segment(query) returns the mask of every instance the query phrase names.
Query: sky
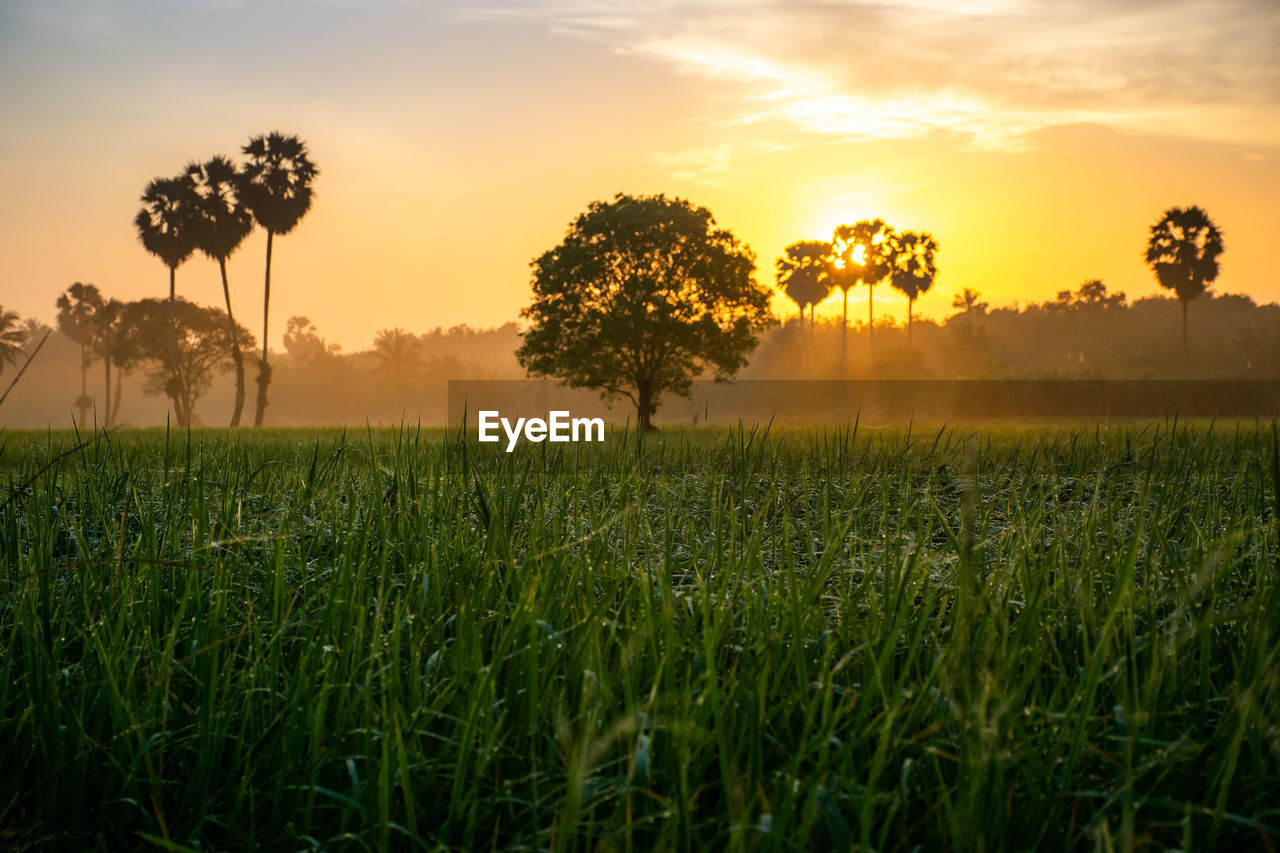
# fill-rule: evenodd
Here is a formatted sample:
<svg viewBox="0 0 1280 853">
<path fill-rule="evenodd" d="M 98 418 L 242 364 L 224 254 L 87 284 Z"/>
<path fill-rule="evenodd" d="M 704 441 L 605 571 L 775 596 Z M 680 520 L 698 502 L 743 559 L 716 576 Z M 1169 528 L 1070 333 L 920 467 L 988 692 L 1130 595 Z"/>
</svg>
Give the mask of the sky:
<svg viewBox="0 0 1280 853">
<path fill-rule="evenodd" d="M 963 287 L 979 290 L 994 306 L 1044 300 L 1094 277 L 1135 298 L 1159 291 L 1142 257 L 1149 228 L 1169 206 L 1201 205 L 1221 228 L 1226 247 L 1215 289 L 1280 302 L 1275 250 L 1280 228 L 1280 4 L 1270 0 L 1158 0 L 841 2 L 837 0 L 365 0 L 103 2 L 99 0 L 5 0 L 0 10 L 0 306 L 52 323 L 56 297 L 74 281 L 94 282 L 108 295 L 126 299 L 168 295 L 167 269 L 141 247 L 132 224 L 145 183 L 220 152 L 237 158 L 249 137 L 277 129 L 303 138 L 320 170 L 313 208 L 293 232 L 274 241 L 269 341 L 278 350 L 288 316 L 307 315 L 324 337 L 349 351 L 368 347 L 379 329 L 495 325 L 514 320 L 531 299 L 529 261 L 560 242 L 570 222 L 592 202 L 622 192 L 679 196 L 704 206 L 757 253 L 760 282 L 773 284 L 773 261 L 791 241 L 828 238 L 836 224 L 879 216 L 900 229 L 929 231 L 939 244 L 937 284 L 916 303 L 919 315 L 942 319 Z M 261 336 L 264 235 L 258 230 L 232 258 L 228 269 L 236 317 Z M 223 305 L 216 264 L 197 256 L 178 269 L 178 293 L 202 304 Z M 905 299 L 879 286 L 876 313 L 905 320 Z M 850 297 L 850 316 L 864 317 L 867 297 L 860 287 Z M 838 295 L 818 310 L 839 317 Z"/>
</svg>

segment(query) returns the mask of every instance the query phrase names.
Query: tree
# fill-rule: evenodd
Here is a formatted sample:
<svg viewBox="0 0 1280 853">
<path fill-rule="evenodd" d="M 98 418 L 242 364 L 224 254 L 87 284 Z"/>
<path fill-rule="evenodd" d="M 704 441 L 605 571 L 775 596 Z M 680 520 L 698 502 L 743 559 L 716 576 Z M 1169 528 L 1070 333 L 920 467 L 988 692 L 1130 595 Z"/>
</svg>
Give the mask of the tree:
<svg viewBox="0 0 1280 853">
<path fill-rule="evenodd" d="M 776 260 L 777 285 L 799 308 L 802 321 L 805 309 L 809 307 L 811 330 L 814 326 L 814 307 L 829 295 L 833 287 L 827 268 L 832 249 L 831 244 L 824 241 L 800 241 L 785 247 L 783 255 Z"/>
<path fill-rule="evenodd" d="M 285 352 L 302 364 L 314 365 L 340 352 L 341 348 L 338 343 L 329 343 L 320 337 L 316 328 L 310 319 L 304 316 L 293 316 L 288 319 L 284 340 Z"/>
<path fill-rule="evenodd" d="M 193 182 L 186 172 L 176 177 L 154 179 L 147 185 L 141 198 L 143 205 L 135 217 L 139 238 L 146 250 L 160 258 L 169 270 L 169 303 L 174 306 L 176 298 L 176 270 L 194 251 L 196 246 L 192 227 L 195 207 L 198 201 Z M 177 353 L 178 335 L 175 318 L 170 336 L 172 349 L 170 363 L 180 371 L 182 362 Z M 189 412 L 175 408 L 175 415 L 179 428 L 185 428 L 189 423 Z M 176 402 L 187 398 L 187 394 L 177 393 L 171 397 Z M 180 372 L 173 379 L 180 384 L 185 380 Z"/>
<path fill-rule="evenodd" d="M 1188 368 L 1188 306 L 1190 301 L 1203 294 L 1219 273 L 1218 259 L 1224 250 L 1222 235 L 1205 211 L 1196 206 L 1185 208 L 1174 207 L 1166 210 L 1160 220 L 1151 227 L 1145 258 L 1147 264 L 1151 266 L 1161 287 L 1174 291 L 1182 304 L 1182 339 L 1184 375 Z"/>
<path fill-rule="evenodd" d="M 51 327 L 37 318 L 27 318 L 22 324 L 23 345 L 24 351 L 28 353 L 42 341 L 47 333 L 52 331 Z"/>
<path fill-rule="evenodd" d="M 952 301 L 952 307 L 959 309 L 966 314 L 972 313 L 985 314 L 989 308 L 989 302 L 982 301 L 980 292 L 969 288 L 964 288 L 961 294 L 957 294 Z"/>
<path fill-rule="evenodd" d="M 372 352 L 377 362 L 374 371 L 385 391 L 397 395 L 403 394 L 419 386 L 423 379 L 424 362 L 421 343 L 418 337 L 400 328 L 382 330 L 377 334 Z"/>
<path fill-rule="evenodd" d="M 868 308 L 868 335 L 870 344 L 873 333 L 873 287 L 890 272 L 891 264 L 888 250 L 893 231 L 881 218 L 862 220 L 852 225 L 840 225 L 835 229 L 832 242 L 833 252 L 829 273 L 835 284 L 843 293 L 842 365 L 847 357 L 847 303 L 849 290 L 857 284 L 867 284 L 869 293 Z"/>
<path fill-rule="evenodd" d="M 197 196 L 192 223 L 193 236 L 197 247 L 208 257 L 218 262 L 226 307 L 227 326 L 232 338 L 236 385 L 231 427 L 239 426 L 245 399 L 245 379 L 243 357 L 237 341 L 237 326 L 233 314 L 226 267 L 226 261 L 253 229 L 253 218 L 236 192 L 239 182 L 235 166 L 224 156 L 218 155 L 202 164 L 192 163 L 186 170 L 193 183 Z"/>
<path fill-rule="evenodd" d="M 908 297 L 908 311 L 907 326 L 909 343 L 911 339 L 913 305 L 915 300 L 931 288 L 937 273 L 935 254 L 939 250 L 936 242 L 929 233 L 904 232 L 892 237 L 889 255 L 893 264 L 890 274 L 890 285 Z"/>
<path fill-rule="evenodd" d="M 93 339 L 95 314 L 104 306 L 104 300 L 96 285 L 77 282 L 71 285 L 65 293 L 59 296 L 56 303 L 58 313 L 57 324 L 61 332 L 81 347 L 81 393 L 74 404 L 79 411 L 80 424 L 86 424 L 93 401 L 87 392 L 87 370 L 91 360 L 90 345 Z"/>
<path fill-rule="evenodd" d="M 16 312 L 5 310 L 0 305 L 0 372 L 6 363 L 16 368 L 18 357 L 25 354 L 24 345 L 28 340 L 27 332 L 21 324 L 20 319 Z"/>
<path fill-rule="evenodd" d="M 309 157 L 305 144 L 296 136 L 286 136 L 276 131 L 264 136 L 253 137 L 242 150 L 248 159 L 240 175 L 239 196 L 257 222 L 267 233 L 265 275 L 264 280 L 262 357 L 257 378 L 257 395 L 255 411 L 255 426 L 263 426 L 271 373 L 268 357 L 271 266 L 274 235 L 288 235 L 309 210 L 313 199 L 312 184 L 319 172 Z"/>
<path fill-rule="evenodd" d="M 152 298 L 127 304 L 122 319 L 124 339 L 119 350 L 121 362 L 138 365 L 144 370 L 143 389 L 146 394 L 164 394 L 172 400 L 176 411 L 184 411 L 193 420 L 195 403 L 211 387 L 214 376 L 234 367 L 233 338 L 221 310 L 197 305 L 181 299 L 168 303 Z M 253 334 L 241 325 L 234 334 L 234 341 L 245 347 L 254 347 Z M 176 349 L 166 340 L 172 328 L 177 330 L 178 344 Z M 175 350 L 178 364 L 174 363 Z"/>
<path fill-rule="evenodd" d="M 1062 290 L 1057 293 L 1055 301 L 1045 303 L 1044 307 L 1051 310 L 1058 311 L 1073 309 L 1087 309 L 1117 307 L 1123 307 L 1128 299 L 1124 292 L 1109 292 L 1106 283 L 1099 279 L 1091 279 L 1083 282 L 1076 291 Z"/>
<path fill-rule="evenodd" d="M 689 394 L 693 378 L 709 369 L 717 380 L 726 380 L 742 367 L 757 342 L 756 333 L 775 321 L 768 312 L 769 291 L 754 281 L 754 254 L 729 231 L 719 227 L 708 210 L 681 199 L 618 194 L 611 202 L 595 201 L 570 226 L 563 243 L 532 261 L 534 301 L 521 315 L 531 323 L 516 356 L 531 374 L 556 377 L 571 387 L 598 389 L 606 398 L 627 397 L 635 405 L 639 428 L 653 430 L 652 418 L 664 393 Z"/>
<path fill-rule="evenodd" d="M 1091 279 L 1083 282 L 1078 289 L 1075 296 L 1074 305 L 1083 308 L 1100 308 L 1123 307 L 1127 301 L 1127 296 L 1123 291 L 1109 292 L 1106 284 L 1100 279 Z"/>
</svg>

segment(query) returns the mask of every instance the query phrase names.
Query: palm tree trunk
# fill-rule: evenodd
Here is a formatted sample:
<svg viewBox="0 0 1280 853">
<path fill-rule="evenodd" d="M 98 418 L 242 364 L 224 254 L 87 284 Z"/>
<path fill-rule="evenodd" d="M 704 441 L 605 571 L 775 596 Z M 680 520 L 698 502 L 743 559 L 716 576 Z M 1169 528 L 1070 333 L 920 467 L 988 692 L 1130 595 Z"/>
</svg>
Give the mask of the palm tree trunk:
<svg viewBox="0 0 1280 853">
<path fill-rule="evenodd" d="M 911 345 L 912 341 L 912 317 L 913 297 L 909 296 L 907 325 L 908 333 L 908 344 Z"/>
<path fill-rule="evenodd" d="M 87 385 L 87 377 L 88 357 L 87 344 L 82 343 L 81 364 L 81 371 L 82 385 L 81 394 L 77 402 L 77 407 L 80 411 L 80 417 L 82 427 L 88 418 Z"/>
<path fill-rule="evenodd" d="M 232 428 L 239 426 L 246 395 L 243 356 L 239 343 L 237 326 L 233 316 L 226 270 L 226 258 L 219 258 L 219 263 L 232 343 L 232 352 L 236 378 L 235 398 L 233 413 L 230 424 Z"/>
<path fill-rule="evenodd" d="M 267 390 L 270 380 L 270 367 L 268 361 L 268 325 L 271 261 L 273 242 L 273 232 L 268 229 L 267 234 L 265 275 L 264 282 L 263 330 L 262 344 L 263 348 L 257 379 L 257 394 L 254 427 L 261 427 L 264 421 L 265 409 L 267 405 Z"/>
</svg>

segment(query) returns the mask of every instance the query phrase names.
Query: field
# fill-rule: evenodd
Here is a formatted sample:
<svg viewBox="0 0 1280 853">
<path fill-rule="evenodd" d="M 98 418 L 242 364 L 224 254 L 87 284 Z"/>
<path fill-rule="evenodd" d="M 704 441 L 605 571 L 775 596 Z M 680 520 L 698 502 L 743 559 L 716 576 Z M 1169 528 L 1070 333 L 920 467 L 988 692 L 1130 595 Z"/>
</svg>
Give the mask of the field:
<svg viewBox="0 0 1280 853">
<path fill-rule="evenodd" d="M 644 436 L 614 432 L 603 445 L 521 445 L 514 454 L 430 430 L 6 433 L 0 436 L 0 847 L 44 849 L 417 849 L 788 850 L 1280 848 L 1280 479 L 1274 425 L 1154 423 L 1018 427 L 675 431 Z"/>
</svg>

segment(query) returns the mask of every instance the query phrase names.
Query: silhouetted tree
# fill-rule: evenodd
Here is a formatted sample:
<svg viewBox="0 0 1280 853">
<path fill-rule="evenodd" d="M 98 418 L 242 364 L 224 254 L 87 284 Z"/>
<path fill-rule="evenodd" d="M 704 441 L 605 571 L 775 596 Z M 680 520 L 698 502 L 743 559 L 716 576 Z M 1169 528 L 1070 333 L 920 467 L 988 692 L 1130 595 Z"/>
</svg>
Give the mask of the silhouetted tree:
<svg viewBox="0 0 1280 853">
<path fill-rule="evenodd" d="M 531 374 L 556 377 L 571 387 L 595 388 L 607 397 L 625 396 L 635 404 L 640 429 L 653 429 L 652 419 L 663 393 L 688 394 L 693 378 L 709 368 L 717 379 L 726 379 L 743 366 L 757 342 L 756 333 L 774 322 L 768 311 L 769 292 L 754 280 L 755 255 L 730 232 L 718 226 L 709 211 L 681 199 L 618 194 L 611 202 L 596 201 L 572 223 L 563 242 L 532 262 L 534 302 L 521 315 L 531 322 L 516 356 Z"/>
<path fill-rule="evenodd" d="M 193 163 L 187 168 L 198 196 L 192 223 L 193 234 L 197 247 L 208 257 L 218 262 L 225 299 L 228 329 L 233 339 L 232 353 L 234 362 L 236 385 L 231 427 L 239 426 L 245 399 L 245 374 L 241 349 L 236 341 L 237 327 L 233 314 L 226 268 L 226 261 L 253 229 L 253 219 L 237 192 L 239 181 L 235 167 L 228 158 L 218 155 L 202 164 Z"/>
<path fill-rule="evenodd" d="M 400 328 L 381 330 L 376 336 L 372 353 L 376 361 L 374 371 L 385 391 L 398 395 L 406 393 L 422 382 L 424 362 L 420 341 L 416 336 Z"/>
<path fill-rule="evenodd" d="M 263 425 L 271 374 L 268 360 L 270 280 L 273 236 L 288 234 L 309 210 L 313 196 L 312 184 L 319 171 L 309 158 L 305 143 L 296 136 L 286 136 L 276 131 L 263 136 L 254 137 L 242 148 L 247 160 L 240 177 L 239 198 L 267 233 L 263 310 L 263 347 L 257 383 L 258 390 L 255 411 L 255 427 Z"/>
<path fill-rule="evenodd" d="M 891 260 L 890 285 L 908 297 L 907 331 L 909 343 L 912 335 L 912 317 L 914 301 L 930 289 L 937 274 L 935 255 L 938 249 L 936 242 L 929 233 L 904 232 L 891 237 L 889 255 Z"/>
<path fill-rule="evenodd" d="M 28 336 L 16 312 L 5 310 L 0 306 L 0 372 L 3 371 L 5 363 L 16 367 L 18 357 L 24 354 L 24 346 L 27 341 Z"/>
<path fill-rule="evenodd" d="M 847 303 L 849 290 L 857 284 L 867 284 L 869 293 L 868 316 L 868 338 L 871 345 L 874 325 L 873 306 L 873 287 L 890 272 L 889 241 L 894 231 L 881 218 L 862 220 L 852 225 L 840 225 L 835 229 L 832 242 L 833 252 L 829 273 L 835 285 L 841 289 L 843 297 L 842 350 L 842 366 L 847 358 Z"/>
<path fill-rule="evenodd" d="M 341 349 L 340 345 L 328 343 L 318 335 L 316 328 L 310 319 L 304 316 L 294 316 L 289 318 L 283 340 L 286 351 L 290 356 L 305 364 L 315 364 L 325 358 L 338 354 Z"/>
<path fill-rule="evenodd" d="M 1154 271 L 1160 286 L 1174 291 L 1182 304 L 1183 374 L 1188 370 L 1188 345 L 1187 314 L 1190 301 L 1200 296 L 1217 277 L 1219 270 L 1218 260 L 1224 249 L 1221 233 L 1204 210 L 1196 206 L 1185 208 L 1174 207 L 1167 210 L 1158 222 L 1151 227 L 1145 258 Z"/>
<path fill-rule="evenodd" d="M 143 369 L 143 391 L 149 394 L 165 394 L 173 401 L 175 410 L 185 412 L 193 419 L 196 401 L 209 390 L 216 375 L 234 367 L 233 338 L 221 310 L 197 305 L 181 299 L 168 303 L 153 299 L 146 299 L 127 304 L 122 319 L 122 332 L 127 337 L 121 342 L 120 358 L 123 363 L 135 363 Z M 252 333 L 242 326 L 236 330 L 234 341 L 245 347 L 253 347 L 255 343 Z M 173 363 L 175 349 L 166 340 L 172 327 L 178 331 L 177 364 Z M 186 381 L 177 381 L 180 374 Z"/>
<path fill-rule="evenodd" d="M 95 314 L 104 306 L 104 300 L 97 286 L 78 282 L 71 285 L 65 293 L 60 295 L 56 303 L 58 311 L 58 328 L 66 336 L 81 347 L 81 393 L 74 404 L 79 411 L 79 422 L 84 425 L 87 421 L 93 402 L 87 391 L 87 372 L 91 359 L 90 345 L 93 339 Z"/>
<path fill-rule="evenodd" d="M 1123 291 L 1111 293 L 1101 279 L 1090 279 L 1083 282 L 1076 291 L 1062 290 L 1058 292 L 1054 301 L 1044 303 L 1043 308 L 1054 311 L 1115 307 L 1126 305 L 1127 297 Z"/>
<path fill-rule="evenodd" d="M 1100 279 L 1090 279 L 1082 283 L 1075 293 L 1074 304 L 1082 308 L 1101 308 L 1120 307 L 1126 304 L 1127 296 L 1123 291 L 1109 292 L 1106 284 Z"/>
<path fill-rule="evenodd" d="M 176 270 L 194 251 L 196 247 L 192 226 L 198 200 L 191 177 L 185 172 L 177 177 L 153 179 L 147 186 L 141 198 L 143 205 L 135 217 L 139 238 L 146 250 L 160 258 L 169 270 L 169 301 L 172 306 L 176 300 Z M 177 353 L 178 330 L 175 317 L 171 334 L 172 355 L 169 362 L 175 369 L 181 371 L 182 360 Z M 179 428 L 185 428 L 189 423 L 189 412 L 175 407 L 175 415 Z M 170 395 L 176 406 L 188 397 L 183 392 Z M 180 384 L 186 380 L 180 372 L 173 377 L 173 381 Z"/>
<path fill-rule="evenodd" d="M 33 348 L 37 346 L 40 342 L 51 329 L 47 324 L 37 318 L 28 318 L 22 322 L 23 345 L 24 351 L 29 353 Z"/>
<path fill-rule="evenodd" d="M 981 300 L 981 292 L 965 287 L 962 292 L 954 297 L 952 301 L 952 307 L 958 309 L 967 314 L 974 312 L 985 315 L 989 307 L 989 303 Z"/>
<path fill-rule="evenodd" d="M 776 284 L 799 308 L 802 321 L 806 306 L 810 312 L 811 330 L 814 326 L 814 307 L 829 295 L 833 287 L 827 268 L 832 248 L 826 241 L 800 241 L 785 247 L 783 255 L 776 260 Z"/>
</svg>

